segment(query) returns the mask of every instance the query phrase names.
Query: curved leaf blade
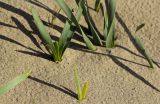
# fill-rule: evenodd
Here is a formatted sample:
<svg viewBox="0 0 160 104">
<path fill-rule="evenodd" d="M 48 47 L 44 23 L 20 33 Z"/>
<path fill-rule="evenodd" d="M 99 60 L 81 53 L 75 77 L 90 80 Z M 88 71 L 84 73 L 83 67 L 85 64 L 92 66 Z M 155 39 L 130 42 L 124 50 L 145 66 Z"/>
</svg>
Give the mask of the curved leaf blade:
<svg viewBox="0 0 160 104">
<path fill-rule="evenodd" d="M 82 100 L 82 94 L 80 84 L 80 82 L 77 69 L 74 70 L 74 75 L 77 89 L 78 99 L 78 100 Z"/>
<path fill-rule="evenodd" d="M 115 42 L 114 38 L 115 36 L 115 21 L 113 21 L 111 27 L 107 36 L 106 43 L 106 48 L 113 48 L 115 45 L 114 41 Z"/>
<path fill-rule="evenodd" d="M 147 52 L 141 40 L 139 39 L 141 38 L 135 37 L 135 41 L 139 48 L 140 48 L 141 52 L 141 53 L 147 60 L 151 68 L 154 68 L 152 59 Z"/>
<path fill-rule="evenodd" d="M 50 45 L 52 45 L 52 40 L 49 34 L 46 30 L 46 29 L 39 16 L 35 9 L 32 8 L 32 15 L 34 19 L 35 24 L 39 31 L 41 36 L 46 43 Z"/>
<path fill-rule="evenodd" d="M 25 80 L 26 80 L 29 75 L 30 75 L 31 71 L 27 71 L 22 74 L 18 76 L 12 80 L 10 81 L 5 85 L 1 87 L 0 88 L 0 96 L 6 93 L 10 90 L 14 88 L 19 84 Z"/>
<path fill-rule="evenodd" d="M 88 89 L 88 81 L 85 81 L 82 91 L 82 99 L 85 99 L 86 97 L 86 96 Z"/>
</svg>

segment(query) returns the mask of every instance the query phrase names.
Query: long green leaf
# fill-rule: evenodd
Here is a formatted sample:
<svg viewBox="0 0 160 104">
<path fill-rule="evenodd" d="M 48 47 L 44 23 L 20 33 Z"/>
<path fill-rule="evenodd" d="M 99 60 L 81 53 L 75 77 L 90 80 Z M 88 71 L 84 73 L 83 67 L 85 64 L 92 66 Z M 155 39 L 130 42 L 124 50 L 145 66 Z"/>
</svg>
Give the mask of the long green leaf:
<svg viewBox="0 0 160 104">
<path fill-rule="evenodd" d="M 56 1 L 59 5 L 61 8 L 65 13 L 70 21 L 72 21 L 80 30 L 82 35 L 87 47 L 91 50 L 96 50 L 96 48 L 89 39 L 83 31 L 79 24 L 78 25 L 78 21 L 77 21 L 75 16 L 73 14 L 71 10 L 68 6 L 64 1 L 65 0 L 56 0 Z"/>
<path fill-rule="evenodd" d="M 141 38 L 135 37 L 135 41 L 138 46 L 140 49 L 142 54 L 147 60 L 151 68 L 154 68 L 152 59 L 151 58 L 148 54 L 145 48 L 144 47 L 144 46 L 141 40 L 139 39 Z"/>
<path fill-rule="evenodd" d="M 88 89 L 88 81 L 85 81 L 82 91 L 82 99 L 85 99 L 86 97 L 86 96 Z"/>
<path fill-rule="evenodd" d="M 77 69 L 75 69 L 74 72 L 75 80 L 77 89 L 78 99 L 78 100 L 82 100 L 82 93 L 80 85 L 80 82 Z"/>
<path fill-rule="evenodd" d="M 68 21 L 67 20 L 63 30 L 59 40 L 60 54 L 63 54 L 65 50 L 69 44 L 71 40 L 72 36 L 73 37 L 75 31 L 74 27 L 75 28 L 74 24 L 72 22 Z M 76 16 L 77 21 L 79 21 L 82 14 L 82 10 L 79 6 L 79 8 L 77 12 L 75 18 Z"/>
<path fill-rule="evenodd" d="M 113 48 L 115 45 L 115 38 L 114 40 L 115 36 L 115 19 L 116 5 L 116 0 L 106 0 L 107 12 L 109 14 L 104 13 L 106 14 L 105 17 L 105 22 L 106 22 L 105 26 L 104 37 L 106 41 L 106 48 Z M 109 20 L 106 20 L 107 19 Z"/>
<path fill-rule="evenodd" d="M 106 43 L 106 48 L 113 48 L 115 45 L 114 41 L 115 33 L 115 21 L 113 20 L 111 27 L 107 36 Z"/>
<path fill-rule="evenodd" d="M 113 21 L 114 21 L 116 9 L 116 0 L 107 0 L 108 4 L 107 8 L 108 14 L 108 20 L 109 18 L 108 22 L 108 26 L 110 29 Z M 109 29 L 108 28 L 108 30 L 109 30 Z"/>
<path fill-rule="evenodd" d="M 83 14 L 85 18 L 87 23 L 88 23 L 89 28 L 93 37 L 94 43 L 98 45 L 102 45 L 102 42 L 99 36 L 98 31 L 96 28 L 92 18 L 90 15 L 87 5 L 88 7 L 88 4 L 85 4 L 85 2 L 83 2 L 84 4 L 81 5 L 83 9 Z"/>
<path fill-rule="evenodd" d="M 32 15 L 34 19 L 35 24 L 37 27 L 39 31 L 41 36 L 47 44 L 52 45 L 52 40 L 49 34 L 46 30 L 46 29 L 41 20 L 38 14 L 35 9 L 32 8 Z"/>
<path fill-rule="evenodd" d="M 19 84 L 25 80 L 26 80 L 26 78 L 30 75 L 31 71 L 27 71 L 22 74 L 18 76 L 12 80 L 10 81 L 5 85 L 1 87 L 0 88 L 0 96 L 6 93 L 10 90 L 14 88 Z"/>
<path fill-rule="evenodd" d="M 104 16 L 104 32 L 103 30 L 104 36 L 105 41 L 106 40 L 108 35 L 108 17 L 107 13 L 103 10 L 104 14 L 103 12 Z M 103 5 L 102 8 L 103 9 L 104 9 Z"/>
</svg>

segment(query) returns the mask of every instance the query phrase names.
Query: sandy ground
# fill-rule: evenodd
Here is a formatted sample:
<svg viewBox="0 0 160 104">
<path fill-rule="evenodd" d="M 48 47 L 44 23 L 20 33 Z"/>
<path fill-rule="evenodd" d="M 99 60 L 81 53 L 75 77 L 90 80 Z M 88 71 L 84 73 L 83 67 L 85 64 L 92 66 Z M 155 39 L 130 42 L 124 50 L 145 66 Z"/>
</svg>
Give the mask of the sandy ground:
<svg viewBox="0 0 160 104">
<path fill-rule="evenodd" d="M 31 77 L 11 91 L 3 96 L 0 97 L 0 104 L 80 104 L 78 103 L 85 104 L 160 104 L 160 71 L 156 64 L 154 70 L 150 69 L 147 62 L 136 49 L 132 41 L 132 37 L 135 35 L 134 32 L 137 26 L 142 23 L 146 24 L 143 30 L 139 31 L 138 36 L 143 40 L 145 45 L 153 59 L 158 63 L 160 63 L 160 41 L 159 43 L 160 35 L 160 14 L 159 10 L 160 6 L 160 0 L 117 0 L 117 32 L 118 38 L 117 42 L 118 46 L 112 50 L 112 55 L 108 56 L 104 47 L 98 47 L 97 52 L 92 52 L 86 51 L 83 43 L 73 39 L 72 43 L 65 53 L 61 63 L 57 64 L 50 60 L 50 56 L 44 53 L 39 47 L 44 48 L 37 34 L 33 25 L 32 18 L 28 9 L 29 5 L 35 7 L 44 21 L 47 22 L 51 10 L 57 11 L 58 7 L 53 0 L 37 0 L 45 5 L 35 5 L 36 2 L 29 2 L 22 0 L 0 0 L 0 81 L 1 85 L 7 82 L 19 74 L 28 69 L 32 70 Z M 77 65 L 82 85 L 85 80 L 89 80 L 89 90 L 86 99 L 81 102 L 78 102 L 74 93 L 76 92 L 73 74 L 73 67 Z M 52 33 L 55 40 L 59 36 L 62 29 L 65 15 L 61 12 L 62 15 L 58 15 L 58 19 L 55 21 L 55 25 L 52 27 L 47 27 L 48 31 Z M 101 14 L 100 14 L 94 18 L 100 30 L 103 28 Z M 74 0 L 66 0 L 71 7 L 75 6 Z M 88 2 L 93 6 L 94 2 L 91 0 Z M 85 25 L 83 19 L 80 24 Z"/>
</svg>

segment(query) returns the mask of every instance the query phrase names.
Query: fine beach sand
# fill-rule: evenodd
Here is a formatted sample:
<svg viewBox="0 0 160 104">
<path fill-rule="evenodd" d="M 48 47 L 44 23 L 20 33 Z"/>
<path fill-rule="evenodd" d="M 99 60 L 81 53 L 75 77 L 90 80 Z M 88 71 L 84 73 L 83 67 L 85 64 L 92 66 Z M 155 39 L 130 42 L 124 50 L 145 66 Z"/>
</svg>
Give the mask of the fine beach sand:
<svg viewBox="0 0 160 104">
<path fill-rule="evenodd" d="M 34 0 L 30 2 L 23 0 L 0 0 L 0 86 L 6 83 L 21 73 L 25 70 L 32 70 L 32 74 L 29 78 L 14 89 L 10 91 L 6 94 L 0 97 L 0 104 L 160 104 L 160 71 L 158 66 L 154 65 L 155 66 L 154 70 L 149 68 L 147 62 L 134 46 L 133 39 L 134 33 L 137 26 L 143 23 L 146 24 L 144 28 L 135 35 L 139 36 L 142 39 L 144 44 L 154 61 L 160 65 L 160 11 L 159 13 L 160 5 L 160 0 L 117 0 L 117 5 L 116 22 L 117 20 L 116 33 L 118 38 L 117 43 L 118 46 L 112 50 L 111 55 L 107 54 L 105 47 L 98 47 L 97 51 L 93 52 L 86 50 L 85 45 L 83 42 L 82 38 L 77 35 L 72 40 L 72 42 L 64 54 L 63 61 L 57 64 L 53 62 L 48 54 L 45 54 L 46 51 L 35 29 L 31 14 L 29 10 L 29 6 L 36 8 L 42 19 L 47 23 L 50 15 L 51 17 L 51 12 L 58 11 L 59 7 L 54 0 L 38 0 L 39 3 Z M 89 83 L 89 87 L 86 99 L 80 102 L 75 98 L 76 89 L 74 81 L 74 76 L 73 69 L 77 66 L 82 86 L 86 79 Z M 53 26 L 46 26 L 48 31 L 52 34 L 54 40 L 59 37 L 64 25 L 65 17 L 64 13 L 61 11 Z M 97 17 L 96 13 L 91 13 L 100 31 L 103 29 L 103 21 L 101 12 Z M 76 10 L 75 0 L 66 0 L 69 5 Z M 83 18 L 80 22 L 83 26 L 87 26 Z M 89 0 L 89 4 L 94 7 L 94 0 Z"/>
</svg>

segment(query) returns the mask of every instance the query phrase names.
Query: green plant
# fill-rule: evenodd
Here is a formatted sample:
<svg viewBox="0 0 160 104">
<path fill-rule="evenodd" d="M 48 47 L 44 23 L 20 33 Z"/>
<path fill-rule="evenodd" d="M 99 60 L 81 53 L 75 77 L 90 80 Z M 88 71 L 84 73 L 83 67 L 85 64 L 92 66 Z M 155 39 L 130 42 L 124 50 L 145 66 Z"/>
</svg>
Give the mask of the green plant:
<svg viewBox="0 0 160 104">
<path fill-rule="evenodd" d="M 58 0 L 59 5 L 63 7 L 62 10 L 67 14 L 69 18 L 66 22 L 63 30 L 61 35 L 59 39 L 59 41 L 56 41 L 52 40 L 44 25 L 41 20 L 38 14 L 35 9 L 32 8 L 31 10 L 33 18 L 34 18 L 34 22 L 39 31 L 42 38 L 45 42 L 47 44 L 46 46 L 50 54 L 52 55 L 55 62 L 58 62 L 62 60 L 62 57 L 67 47 L 68 47 L 72 37 L 73 37 L 74 33 L 76 29 L 76 27 L 77 25 L 80 30 L 83 36 L 84 41 L 85 41 L 88 48 L 92 50 L 96 50 L 96 48 L 85 34 L 82 29 L 78 23 L 78 21 L 79 21 L 82 14 L 82 6 L 81 8 L 82 2 L 83 0 L 79 2 L 79 6 L 78 10 L 76 14 L 76 16 L 74 16 L 71 10 L 66 4 L 63 0 Z"/>
<path fill-rule="evenodd" d="M 141 54 L 146 58 L 151 68 L 154 68 L 152 59 L 149 55 L 147 50 L 145 49 L 144 44 L 143 44 L 141 39 L 136 36 L 134 39 L 135 39 L 136 44 L 137 44 Z M 142 24 L 138 26 L 135 32 L 135 34 L 146 25 L 144 24 Z"/>
<path fill-rule="evenodd" d="M 77 20 L 77 19 L 72 12 L 72 11 L 69 7 L 65 2 L 64 0 L 56 0 L 57 3 L 61 8 L 67 16 L 69 20 L 69 21 L 73 23 L 73 25 L 77 26 L 81 33 L 85 42 L 87 47 L 91 50 L 96 50 L 96 48 L 90 40 L 82 29 Z M 82 6 L 84 5 L 85 0 L 80 0 L 78 3 L 78 8 L 79 6 L 78 11 L 79 15 L 81 15 L 83 10 Z"/>
<path fill-rule="evenodd" d="M 86 94 L 88 89 L 88 81 L 85 81 L 82 91 L 81 89 L 80 82 L 77 69 L 74 70 L 75 81 L 77 89 L 78 100 L 82 100 L 86 98 Z"/>
<path fill-rule="evenodd" d="M 101 9 L 104 13 L 103 12 L 104 18 L 104 27 L 103 34 L 100 34 L 97 29 L 94 22 L 93 21 L 92 17 L 90 16 L 89 7 L 87 1 L 88 0 L 82 0 L 84 1 L 82 6 L 83 10 L 83 14 L 87 24 L 88 24 L 88 27 L 93 37 L 93 42 L 98 45 L 103 45 L 102 43 L 104 42 L 104 44 L 106 47 L 107 48 L 114 48 L 115 46 L 115 20 L 116 4 L 116 0 L 105 0 L 105 8 L 102 4 L 102 0 L 96 0 L 95 5 L 95 10 L 98 12 L 100 8 L 101 8 Z M 99 37 L 101 36 L 99 35 L 103 36 L 103 39 Z M 79 2 L 79 0 L 76 0 L 76 2 Z"/>
<path fill-rule="evenodd" d="M 93 20 L 91 16 L 90 15 L 89 10 L 87 5 L 88 5 L 86 0 L 83 0 L 83 2 L 81 6 L 83 10 L 83 14 L 86 21 L 88 25 L 88 27 L 93 37 L 93 42 L 97 45 L 102 45 L 102 41 L 99 35 L 101 34 L 98 32 Z M 78 2 L 78 1 L 79 0 L 75 1 Z"/>
<path fill-rule="evenodd" d="M 26 80 L 26 78 L 30 75 L 31 71 L 27 71 L 22 74 L 18 76 L 12 80 L 10 81 L 5 85 L 1 87 L 0 88 L 0 96 L 6 93 L 10 90 L 12 89 L 25 80 Z"/>
<path fill-rule="evenodd" d="M 85 43 L 88 48 L 89 49 L 94 51 L 96 48 L 90 40 L 89 38 L 78 23 L 82 14 L 83 14 L 85 18 L 89 28 L 93 37 L 93 42 L 98 45 L 102 45 L 102 41 L 99 35 L 100 35 L 96 28 L 92 19 L 89 12 L 86 0 L 76 0 L 78 6 L 78 10 L 75 16 L 74 15 L 69 7 L 65 2 L 64 0 L 56 0 L 56 1 L 61 8 L 60 10 L 63 10 L 66 15 L 67 15 L 68 19 L 69 20 L 67 20 L 61 35 L 59 39 L 59 41 L 56 41 L 52 40 L 50 36 L 40 18 L 37 12 L 33 9 L 31 10 L 34 20 L 34 22 L 39 31 L 42 38 L 45 42 L 47 44 L 46 46 L 50 54 L 52 55 L 55 62 L 58 62 L 62 60 L 62 57 L 72 38 L 77 27 L 79 29 L 81 33 Z M 106 15 L 105 18 L 105 22 L 104 37 L 106 42 L 106 46 L 107 48 L 111 48 L 114 46 L 114 42 L 115 24 L 114 18 L 115 10 L 115 2 L 111 2 L 116 0 L 112 0 L 112 1 L 108 3 L 109 5 L 108 12 L 108 19 Z M 54 17 L 53 16 L 52 19 L 52 23 L 54 19 Z M 100 3 L 100 2 L 101 1 L 97 2 Z M 99 8 L 99 7 L 100 6 L 96 7 Z"/>
</svg>

